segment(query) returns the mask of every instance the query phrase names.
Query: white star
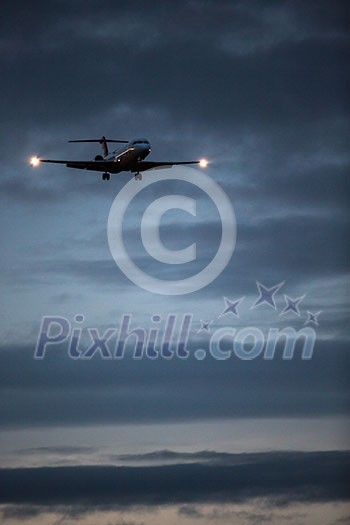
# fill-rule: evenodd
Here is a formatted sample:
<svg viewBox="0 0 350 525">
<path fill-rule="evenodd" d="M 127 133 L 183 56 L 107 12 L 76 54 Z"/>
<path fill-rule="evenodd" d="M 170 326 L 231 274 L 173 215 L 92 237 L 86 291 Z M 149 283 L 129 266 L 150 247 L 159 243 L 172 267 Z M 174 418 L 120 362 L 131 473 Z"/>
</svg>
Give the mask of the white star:
<svg viewBox="0 0 350 525">
<path fill-rule="evenodd" d="M 290 298 L 289 296 L 284 294 L 285 302 L 286 300 L 286 305 L 282 312 L 279 314 L 281 315 L 285 314 L 290 311 L 294 313 L 299 316 L 300 316 L 300 312 L 298 307 L 300 302 L 305 298 L 305 295 L 299 297 L 295 299 Z"/>
<path fill-rule="evenodd" d="M 280 288 L 284 285 L 285 281 L 282 282 L 270 288 L 267 288 L 257 281 L 256 282 L 259 292 L 260 295 L 254 304 L 251 308 L 254 308 L 262 304 L 266 304 L 273 308 L 274 309 L 276 309 L 276 305 L 274 300 L 274 296 Z"/>
<path fill-rule="evenodd" d="M 211 319 L 210 321 L 206 320 L 200 320 L 201 326 L 197 333 L 199 333 L 203 331 L 209 332 L 210 334 L 210 325 L 211 325 L 213 321 Z"/>
<path fill-rule="evenodd" d="M 305 321 L 304 325 L 311 323 L 316 324 L 314 325 L 319 326 L 318 319 L 319 315 L 323 312 L 321 311 L 316 312 L 318 313 L 313 313 L 309 311 L 307 311 L 308 317 L 309 318 Z"/>
<path fill-rule="evenodd" d="M 225 304 L 225 310 L 218 316 L 221 317 L 229 313 L 231 313 L 237 317 L 239 317 L 239 314 L 237 309 L 239 304 L 245 299 L 245 295 L 239 299 L 233 302 L 228 299 L 229 298 L 223 297 Z"/>
</svg>

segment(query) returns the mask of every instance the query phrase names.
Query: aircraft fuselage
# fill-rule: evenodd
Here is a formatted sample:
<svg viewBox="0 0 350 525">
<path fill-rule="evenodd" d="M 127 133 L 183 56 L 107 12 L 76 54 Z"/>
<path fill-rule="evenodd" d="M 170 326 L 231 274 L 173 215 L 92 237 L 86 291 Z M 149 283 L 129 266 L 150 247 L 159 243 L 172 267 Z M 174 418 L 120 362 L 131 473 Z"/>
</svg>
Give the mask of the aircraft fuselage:
<svg viewBox="0 0 350 525">
<path fill-rule="evenodd" d="M 136 139 L 129 142 L 127 146 L 122 148 L 118 148 L 106 156 L 103 160 L 116 163 L 114 169 L 109 168 L 109 171 L 113 173 L 118 173 L 122 171 L 138 171 L 137 167 L 137 163 L 145 159 L 151 151 L 150 143 L 145 139 Z M 97 156 L 96 163 L 100 160 Z"/>
</svg>

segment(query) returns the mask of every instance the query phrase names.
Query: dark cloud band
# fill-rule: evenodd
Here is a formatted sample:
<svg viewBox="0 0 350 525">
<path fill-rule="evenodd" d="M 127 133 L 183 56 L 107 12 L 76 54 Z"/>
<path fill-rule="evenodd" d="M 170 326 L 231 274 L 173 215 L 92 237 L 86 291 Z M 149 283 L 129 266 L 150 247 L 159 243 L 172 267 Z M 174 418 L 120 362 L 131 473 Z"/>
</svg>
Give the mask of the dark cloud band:
<svg viewBox="0 0 350 525">
<path fill-rule="evenodd" d="M 137 505 L 157 505 L 206 502 L 223 503 L 241 502 L 254 498 L 267 498 L 281 504 L 294 501 L 307 502 L 319 502 L 347 500 L 350 496 L 347 480 L 350 472 L 350 452 L 295 453 L 271 452 L 237 457 L 234 464 L 181 464 L 170 466 L 142 467 L 129 467 L 87 466 L 46 468 L 6 469 L 0 470 L 0 502 L 4 504 L 61 505 L 84 505 L 88 507 L 108 505 L 123 507 Z M 236 458 L 232 454 L 231 461 Z"/>
</svg>

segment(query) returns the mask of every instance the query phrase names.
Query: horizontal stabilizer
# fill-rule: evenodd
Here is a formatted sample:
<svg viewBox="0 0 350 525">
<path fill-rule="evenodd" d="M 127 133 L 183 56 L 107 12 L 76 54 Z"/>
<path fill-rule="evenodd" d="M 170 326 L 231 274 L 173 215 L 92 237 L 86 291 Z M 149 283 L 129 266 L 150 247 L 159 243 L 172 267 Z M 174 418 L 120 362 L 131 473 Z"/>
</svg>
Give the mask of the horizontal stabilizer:
<svg viewBox="0 0 350 525">
<path fill-rule="evenodd" d="M 105 158 L 108 154 L 108 148 L 107 143 L 113 142 L 116 143 L 128 143 L 129 141 L 124 140 L 108 139 L 104 136 L 103 136 L 99 139 L 85 139 L 73 140 L 67 141 L 72 143 L 83 142 L 96 142 L 100 144 L 101 144 L 102 150 Z"/>
<path fill-rule="evenodd" d="M 129 141 L 127 140 L 123 140 L 109 139 L 102 137 L 104 138 L 96 139 L 90 139 L 72 140 L 67 141 L 71 143 L 86 142 L 93 142 L 102 143 L 106 142 L 123 143 L 129 143 Z"/>
</svg>

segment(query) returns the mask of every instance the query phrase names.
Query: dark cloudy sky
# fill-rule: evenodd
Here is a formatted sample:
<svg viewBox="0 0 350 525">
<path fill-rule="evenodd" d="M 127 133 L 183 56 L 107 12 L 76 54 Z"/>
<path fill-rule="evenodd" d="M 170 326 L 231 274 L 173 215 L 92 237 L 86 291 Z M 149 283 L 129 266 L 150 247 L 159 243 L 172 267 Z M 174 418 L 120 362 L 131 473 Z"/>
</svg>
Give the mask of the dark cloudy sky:
<svg viewBox="0 0 350 525">
<path fill-rule="evenodd" d="M 350 512 L 345 480 L 349 473 L 349 337 L 345 327 L 349 316 L 348 242 L 349 214 L 348 26 L 347 2 L 249 1 L 200 0 L 171 2 L 73 0 L 21 2 L 16 0 L 3 3 L 1 22 L 1 201 L 2 251 L 0 405 L 1 445 L 0 493 L 1 523 L 97 524 L 173 524 L 348 523 Z M 163 296 L 144 291 L 128 280 L 114 263 L 107 241 L 107 220 L 114 198 L 132 177 L 125 173 L 103 183 L 99 174 L 45 164 L 34 170 L 27 161 L 34 154 L 47 158 L 89 159 L 100 153 L 97 144 L 67 144 L 68 139 L 101 137 L 102 133 L 113 138 L 147 137 L 152 145 L 151 160 L 189 160 L 206 157 L 211 161 L 206 173 L 222 187 L 234 207 L 237 221 L 237 244 L 229 265 L 213 283 L 191 295 Z M 194 315 L 188 345 L 190 359 L 103 360 L 97 352 L 91 360 L 70 360 L 66 344 L 48 349 L 44 360 L 33 359 L 42 316 L 65 316 L 75 328 L 74 315 L 85 315 L 84 328 L 118 329 L 123 314 L 132 314 L 132 327 L 154 328 L 151 316 L 177 314 L 177 329 L 185 312 Z M 144 209 L 155 198 L 176 193 L 198 199 L 197 217 L 169 211 L 160 227 L 161 239 L 169 249 L 180 249 L 197 242 L 197 259 L 186 269 L 195 274 L 215 255 L 221 231 L 217 212 L 200 190 L 170 181 L 137 197 L 125 219 L 124 234 L 131 257 L 147 273 L 169 279 L 185 278 L 182 268 L 170 268 L 150 258 L 141 243 L 139 228 Z M 317 336 L 313 359 L 302 361 L 299 348 L 292 360 L 257 358 L 251 361 L 195 359 L 194 350 L 208 347 L 208 337 L 219 328 L 255 326 L 265 333 L 270 328 L 303 328 L 309 312 L 318 313 L 318 325 L 310 324 Z M 259 296 L 256 280 L 268 288 L 285 282 L 276 295 L 276 311 L 265 304 L 251 308 Z M 292 312 L 282 315 L 286 297 L 302 297 L 299 316 Z M 225 307 L 224 296 L 233 301 L 243 297 L 237 318 L 232 313 L 219 318 Z M 211 320 L 210 333 L 201 329 L 201 320 Z M 82 346 L 89 345 L 84 331 Z"/>
</svg>

